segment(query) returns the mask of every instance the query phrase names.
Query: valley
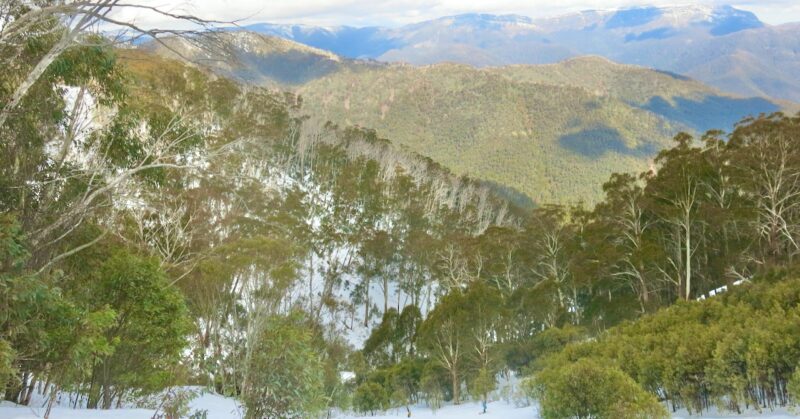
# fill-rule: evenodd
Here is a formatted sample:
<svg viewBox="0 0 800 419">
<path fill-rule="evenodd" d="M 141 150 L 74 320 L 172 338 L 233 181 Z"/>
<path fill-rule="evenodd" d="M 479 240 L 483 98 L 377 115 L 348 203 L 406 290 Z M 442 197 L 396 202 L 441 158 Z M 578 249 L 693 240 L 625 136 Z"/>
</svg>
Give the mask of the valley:
<svg viewBox="0 0 800 419">
<path fill-rule="evenodd" d="M 320 125 L 329 120 L 341 126 L 354 125 L 372 129 L 399 147 L 432 158 L 457 174 L 490 181 L 519 205 L 596 203 L 601 197 L 600 180 L 616 172 L 647 171 L 657 151 L 670 145 L 672 136 L 683 130 L 698 135 L 712 129 L 729 130 L 743 117 L 783 111 L 791 113 L 800 109 L 793 103 L 729 95 L 685 77 L 645 68 L 618 64 L 599 57 L 572 58 L 557 64 L 478 68 L 467 65 L 445 63 L 422 66 L 381 63 L 349 59 L 273 37 L 267 37 L 248 32 L 223 33 L 220 38 L 231 46 L 232 61 L 178 40 L 165 40 L 167 47 L 152 44 L 145 47 L 167 57 L 181 58 L 254 85 L 293 90 L 302 97 L 304 110 Z"/>
</svg>

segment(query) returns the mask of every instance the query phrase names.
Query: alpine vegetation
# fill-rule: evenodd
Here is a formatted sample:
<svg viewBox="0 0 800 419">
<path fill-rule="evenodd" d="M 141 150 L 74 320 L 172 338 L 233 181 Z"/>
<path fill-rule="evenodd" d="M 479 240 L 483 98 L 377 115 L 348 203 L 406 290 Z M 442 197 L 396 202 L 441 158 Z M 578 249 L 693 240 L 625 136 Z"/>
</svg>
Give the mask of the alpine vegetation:
<svg viewBox="0 0 800 419">
<path fill-rule="evenodd" d="M 796 408 L 800 401 L 800 162 L 800 116 L 777 112 L 742 119 L 734 125 L 707 130 L 734 118 L 716 103 L 715 113 L 671 114 L 652 99 L 665 91 L 714 96 L 714 91 L 676 77 L 590 58 L 539 68 L 416 67 L 340 60 L 335 54 L 279 41 L 267 45 L 280 53 L 263 64 L 278 73 L 324 59 L 342 66 L 297 75 L 302 88 L 241 78 L 243 36 L 213 29 L 215 23 L 141 4 L 105 1 L 0 1 L 0 287 L 0 416 L 83 417 L 90 408 L 97 417 L 230 418 L 322 418 L 390 414 L 420 417 L 441 409 L 443 417 L 476 414 L 553 418 L 665 418 L 676 412 L 746 414 Z M 519 112 L 505 121 L 527 121 L 514 135 L 528 152 L 561 159 L 559 173 L 569 174 L 569 149 L 587 169 L 583 175 L 538 183 L 521 192 L 503 176 L 482 179 L 491 144 L 521 151 L 491 136 L 503 110 Z M 332 104 L 343 94 L 354 110 L 377 104 L 371 88 L 387 88 L 400 118 L 381 126 L 378 112 L 357 125 Z M 126 7 L 192 23 L 192 31 L 145 29 L 123 18 Z M 606 26 L 622 27 L 660 18 L 653 10 L 610 18 Z M 640 165 L 598 168 L 608 153 L 626 154 Z M 559 146 L 526 143 L 539 129 L 561 134 Z M 715 26 L 718 31 L 757 25 L 745 15 Z M 467 161 L 449 156 L 453 144 L 480 151 Z M 605 74 L 580 78 L 571 88 L 558 85 L 594 66 Z M 224 66 L 208 64 L 201 57 L 228 57 Z M 602 125 L 617 120 L 616 135 Z M 540 189 L 535 203 L 523 193 Z M 570 104 L 581 104 L 583 123 Z M 127 28 L 126 37 L 105 28 Z"/>
</svg>

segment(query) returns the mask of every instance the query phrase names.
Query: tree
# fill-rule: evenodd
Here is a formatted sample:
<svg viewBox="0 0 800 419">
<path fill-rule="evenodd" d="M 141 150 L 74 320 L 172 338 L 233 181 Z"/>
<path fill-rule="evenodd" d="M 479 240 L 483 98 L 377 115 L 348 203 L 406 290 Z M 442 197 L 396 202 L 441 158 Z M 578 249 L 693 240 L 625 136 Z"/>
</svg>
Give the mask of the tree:
<svg viewBox="0 0 800 419">
<path fill-rule="evenodd" d="M 603 268 L 610 267 L 609 271 L 600 273 L 614 278 L 613 283 L 621 280 L 636 293 L 642 312 L 646 311 L 659 286 L 657 279 L 659 275 L 659 266 L 657 261 L 663 258 L 652 238 L 655 227 L 655 216 L 644 207 L 645 196 L 643 188 L 634 175 L 614 174 L 603 186 L 607 198 L 596 207 L 594 214 L 595 222 L 589 229 L 591 233 L 596 233 L 590 246 L 594 249 L 603 249 L 596 254 L 597 260 L 611 260 L 613 263 L 600 264 Z"/>
<path fill-rule="evenodd" d="M 181 358 L 181 352 L 186 344 L 186 337 L 190 331 L 190 322 L 184 299 L 177 289 L 168 286 L 168 279 L 156 260 L 143 258 L 131 254 L 122 247 L 108 252 L 108 259 L 81 281 L 75 281 L 70 292 L 76 300 L 85 301 L 89 308 L 95 311 L 109 306 L 116 314 L 113 324 L 105 333 L 105 340 L 113 343 L 109 354 L 98 353 L 92 372 L 88 391 L 90 407 L 112 408 L 115 400 L 122 399 L 127 391 L 149 394 L 160 390 L 170 383 L 172 372 Z"/>
<path fill-rule="evenodd" d="M 385 390 L 380 384 L 373 382 L 365 382 L 357 387 L 355 391 L 353 403 L 356 410 L 363 413 L 368 413 L 373 416 L 378 411 L 385 409 L 388 405 L 388 396 Z"/>
<path fill-rule="evenodd" d="M 437 361 L 440 366 L 448 371 L 451 385 L 453 403 L 460 404 L 461 379 L 464 372 L 462 365 L 469 350 L 469 340 L 471 339 L 469 327 L 465 322 L 467 317 L 466 297 L 458 290 L 454 291 L 442 298 L 420 327 L 420 334 L 421 338 L 428 352 Z"/>
<path fill-rule="evenodd" d="M 0 20 L 3 24 L 0 30 L 0 44 L 9 49 L 24 49 L 29 38 L 50 38 L 49 45 L 41 50 L 41 53 L 14 85 L 6 103 L 0 113 L 0 128 L 4 128 L 6 121 L 16 111 L 29 92 L 63 54 L 74 48 L 93 44 L 92 39 L 86 35 L 101 24 L 112 25 L 118 29 L 132 32 L 131 38 L 151 37 L 157 39 L 166 34 L 171 35 L 201 34 L 201 31 L 185 31 L 150 29 L 144 29 L 134 22 L 117 19 L 115 13 L 124 10 L 146 10 L 168 18 L 183 20 L 205 29 L 211 29 L 211 24 L 220 23 L 201 19 L 194 16 L 174 14 L 146 4 L 127 3 L 119 0 L 96 0 L 92 1 L 37 1 L 29 2 L 7 1 L 0 3 Z M 2 55 L 2 62 L 11 68 L 18 69 L 13 60 L 15 54 Z"/>
<path fill-rule="evenodd" d="M 300 418 L 314 416 L 326 407 L 324 384 L 322 355 L 315 346 L 304 315 L 300 312 L 293 312 L 285 316 L 276 315 L 257 320 L 258 324 L 248 343 L 244 382 L 242 386 L 242 396 L 246 409 L 246 418 Z"/>
<path fill-rule="evenodd" d="M 434 362 L 429 362 L 424 365 L 420 381 L 420 389 L 428 406 L 433 410 L 440 408 L 444 398 L 443 383 L 446 381 L 441 378 L 440 368 Z"/>
<path fill-rule="evenodd" d="M 687 301 L 691 298 L 693 269 L 692 262 L 697 245 L 692 240 L 696 233 L 697 213 L 702 197 L 702 185 L 706 168 L 699 156 L 699 150 L 691 145 L 694 139 L 689 135 L 684 133 L 675 137 L 676 144 L 672 149 L 661 151 L 655 161 L 662 166 L 648 181 L 649 194 L 653 199 L 653 209 L 665 222 L 677 228 L 666 239 L 674 243 L 676 251 L 669 257 L 677 279 L 672 279 L 678 289 L 678 295 Z M 665 270 L 665 276 L 669 276 Z"/>
<path fill-rule="evenodd" d="M 733 155 L 732 159 L 733 179 L 745 192 L 751 200 L 756 212 L 756 217 L 751 222 L 758 235 L 762 250 L 758 256 L 768 264 L 790 259 L 800 251 L 800 232 L 797 227 L 800 214 L 798 207 L 800 200 L 800 153 L 798 149 L 798 142 L 800 126 L 800 116 L 792 118 L 777 114 L 747 121 L 735 129 L 730 138 L 730 146 Z"/>
<path fill-rule="evenodd" d="M 559 206 L 546 206 L 534 210 L 526 221 L 525 230 L 527 234 L 523 243 L 528 253 L 527 258 L 530 264 L 530 270 L 533 275 L 533 287 L 555 290 L 555 296 L 559 309 L 572 315 L 572 322 L 577 323 L 581 315 L 578 300 L 578 288 L 572 273 L 573 255 L 568 250 L 571 242 L 575 237 L 573 226 L 566 222 L 567 214 L 566 209 Z M 552 326 L 559 313 L 553 312 L 548 320 Z"/>
<path fill-rule="evenodd" d="M 376 366 L 388 365 L 397 362 L 397 346 L 399 346 L 396 338 L 397 332 L 398 313 L 396 309 L 392 308 L 384 313 L 381 323 L 371 331 L 370 335 L 364 343 L 363 348 L 364 354 L 371 363 Z"/>
<path fill-rule="evenodd" d="M 470 392 L 475 399 L 481 401 L 483 408 L 483 413 L 486 413 L 489 393 L 495 390 L 496 386 L 496 381 L 495 374 L 487 367 L 482 367 L 479 371 L 476 377 L 473 378 L 469 386 Z"/>
<path fill-rule="evenodd" d="M 464 291 L 455 289 L 442 298 L 420 327 L 420 340 L 429 355 L 443 368 L 449 372 L 453 402 L 458 405 L 461 400 L 461 392 L 462 380 L 469 372 L 467 368 L 471 360 L 476 372 L 481 368 L 490 366 L 493 355 L 489 352 L 497 319 L 499 318 L 502 308 L 499 292 L 477 280 Z"/>
</svg>

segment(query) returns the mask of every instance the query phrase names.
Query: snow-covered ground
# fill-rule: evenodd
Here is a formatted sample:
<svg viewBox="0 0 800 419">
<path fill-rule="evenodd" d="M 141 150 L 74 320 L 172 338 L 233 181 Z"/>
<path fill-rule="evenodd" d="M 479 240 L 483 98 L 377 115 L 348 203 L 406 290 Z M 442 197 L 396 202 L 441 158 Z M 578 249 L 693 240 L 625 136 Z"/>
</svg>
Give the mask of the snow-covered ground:
<svg viewBox="0 0 800 419">
<path fill-rule="evenodd" d="M 684 410 L 679 410 L 677 413 L 673 414 L 673 418 L 678 419 L 694 419 L 699 417 L 706 419 L 731 418 L 757 418 L 780 419 L 797 418 L 798 414 L 793 412 L 787 408 L 782 408 L 771 411 L 767 409 L 760 413 L 754 410 L 747 411 L 740 415 L 737 415 L 729 412 L 721 413 L 715 409 L 705 412 L 700 416 L 694 415 L 690 415 Z"/>
<path fill-rule="evenodd" d="M 155 411 L 151 409 L 140 409 L 132 408 L 105 410 L 87 409 L 75 409 L 68 406 L 68 400 L 62 400 L 60 404 L 52 409 L 49 419 L 151 419 L 154 415 Z M 200 396 L 190 402 L 190 413 L 200 410 L 206 410 L 208 419 L 241 419 L 244 412 L 240 405 L 233 399 L 204 391 Z M 30 406 L 18 406 L 8 402 L 0 402 L 0 419 L 34 419 L 43 418 L 45 411 L 45 399 L 37 394 L 33 399 Z"/>
<path fill-rule="evenodd" d="M 502 401 L 489 403 L 487 414 L 481 414 L 481 406 L 477 403 L 467 403 L 457 406 L 446 406 L 434 411 L 424 407 L 412 407 L 411 411 L 413 419 L 452 419 L 469 418 L 492 419 L 533 419 L 538 417 L 535 406 L 521 407 Z M 154 410 L 144 409 L 86 410 L 61 406 L 53 408 L 50 419 L 149 419 L 153 417 Z M 242 419 L 243 411 L 238 403 L 232 399 L 209 393 L 205 393 L 190 403 L 191 411 L 206 410 L 208 419 Z M 36 399 L 33 407 L 16 406 L 7 402 L 0 402 L 0 419 L 35 419 L 42 418 L 45 410 L 42 406 L 43 402 Z M 754 418 L 785 419 L 799 417 L 787 409 L 782 409 L 771 412 L 749 412 L 743 415 L 721 414 L 715 411 L 708 412 L 699 417 L 708 419 L 725 418 Z M 338 419 L 370 418 L 375 419 L 394 419 L 407 417 L 406 409 L 395 409 L 373 416 L 365 415 L 341 414 L 334 416 Z M 690 416 L 684 411 L 673 415 L 675 419 L 698 418 L 698 416 Z"/>
<path fill-rule="evenodd" d="M 538 417 L 535 408 L 531 406 L 518 408 L 511 404 L 501 401 L 489 403 L 486 415 L 481 413 L 482 409 L 479 403 L 466 403 L 456 406 L 445 406 L 435 411 L 429 409 L 424 407 L 411 407 L 411 418 L 418 419 L 450 419 L 471 418 L 494 419 L 532 419 Z M 406 409 L 395 409 L 374 415 L 365 417 L 374 419 L 406 418 L 407 414 Z M 342 415 L 338 419 L 364 418 L 365 416 L 348 415 Z"/>
<path fill-rule="evenodd" d="M 434 412 L 425 408 L 412 408 L 412 419 L 451 419 L 470 418 L 493 419 L 534 419 L 538 417 L 535 406 L 525 407 L 520 408 L 502 401 L 489 404 L 487 414 L 483 415 L 479 403 L 468 403 L 457 406 L 446 406 Z M 786 409 L 781 409 L 776 411 L 760 413 L 753 411 L 741 415 L 729 414 L 721 414 L 715 410 L 705 413 L 701 416 L 689 415 L 684 411 L 680 411 L 672 416 L 676 419 L 716 419 L 721 418 L 754 419 L 786 419 L 799 417 Z M 380 419 L 394 419 L 407 417 L 405 409 L 386 412 L 367 418 Z M 364 418 L 364 416 L 348 415 L 350 416 L 340 416 L 339 419 L 347 419 Z"/>
</svg>

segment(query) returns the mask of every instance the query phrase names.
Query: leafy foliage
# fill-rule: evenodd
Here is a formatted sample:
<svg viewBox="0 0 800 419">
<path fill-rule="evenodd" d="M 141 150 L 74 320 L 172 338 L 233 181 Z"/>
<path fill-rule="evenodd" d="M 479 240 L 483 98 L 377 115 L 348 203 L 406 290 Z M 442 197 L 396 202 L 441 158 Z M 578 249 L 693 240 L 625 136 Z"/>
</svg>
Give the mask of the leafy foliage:
<svg viewBox="0 0 800 419">
<path fill-rule="evenodd" d="M 308 417 L 320 412 L 325 405 L 323 389 L 323 374 L 321 355 L 314 346 L 313 340 L 302 314 L 293 313 L 285 317 L 270 317 L 260 323 L 251 343 L 245 366 L 246 370 L 242 395 L 246 408 L 246 418 L 293 418 Z"/>
<path fill-rule="evenodd" d="M 589 359 L 582 359 L 574 363 L 566 365 L 559 369 L 547 370 L 537 375 L 534 387 L 534 394 L 541 402 L 540 413 L 543 418 L 578 418 L 582 419 L 597 418 L 669 418 L 666 410 L 655 397 L 642 389 L 629 377 L 613 366 L 606 366 Z"/>
<path fill-rule="evenodd" d="M 674 146 L 657 154 L 653 169 L 639 175 L 614 174 L 603 187 L 605 198 L 592 209 L 551 205 L 525 210 L 510 203 L 491 184 L 454 174 L 432 159 L 400 149 L 373 130 L 340 126 L 303 113 L 301 97 L 234 83 L 196 68 L 136 50 L 117 51 L 95 38 L 96 45 L 63 53 L 10 113 L 3 113 L 0 218 L 0 371 L 7 400 L 28 404 L 37 383 L 47 383 L 51 405 L 60 389 L 87 396 L 91 407 L 110 408 L 131 396 L 151 394 L 184 382 L 198 383 L 245 401 L 249 416 L 306 417 L 350 404 L 364 413 L 426 401 L 432 406 L 464 400 L 464 389 L 486 402 L 499 377 L 514 372 L 543 377 L 537 393 L 555 416 L 660 415 L 652 395 L 697 412 L 715 403 L 732 410 L 755 403 L 764 406 L 792 404 L 796 385 L 796 284 L 784 279 L 699 303 L 691 300 L 777 268 L 794 266 L 800 240 L 799 118 L 773 115 L 745 121 L 729 136 L 710 131 L 698 141 L 686 133 L 675 137 Z M 496 73 L 443 66 L 427 69 L 425 82 L 388 95 L 393 106 L 425 105 L 407 114 L 447 120 L 434 126 L 476 141 L 535 111 L 547 115 L 560 144 L 541 149 L 557 157 L 566 149 L 593 162 L 625 156 L 639 162 L 672 128 L 614 96 L 598 97 L 585 90 L 536 85 Z M 0 80 L 0 99 L 8 97 L 54 40 L 47 37 L 60 23 L 50 20 Z M 358 328 L 373 328 L 362 350 L 354 351 L 338 334 Z M 521 112 L 488 113 L 480 98 L 514 102 Z M 361 74 L 380 93 L 386 81 L 377 67 Z M 606 388 L 583 392 L 578 375 L 610 383 Z M 527 119 L 516 135 L 515 151 L 536 131 Z M 497 116 L 489 125 L 470 126 L 475 111 Z M 345 107 L 369 116 L 369 105 L 354 99 Z M 357 373 L 353 382 L 343 382 L 339 373 L 347 368 Z M 572 167 L 555 174 L 559 182 L 572 180 Z M 605 167 L 578 185 L 586 190 Z M 573 109 L 582 109 L 582 121 L 569 120 Z M 419 70 L 400 69 L 397 81 Z M 458 118 L 442 116 L 446 109 L 458 109 Z M 98 120 L 97 125 L 76 123 L 84 118 Z M 454 157 L 449 144 L 438 152 Z"/>
<path fill-rule="evenodd" d="M 388 407 L 388 397 L 383 387 L 377 383 L 371 382 L 366 382 L 356 388 L 353 401 L 355 409 L 360 412 L 372 414 Z"/>
<path fill-rule="evenodd" d="M 595 341 L 569 344 L 561 351 L 541 360 L 543 371 L 535 375 L 542 388 L 541 398 L 546 401 L 552 391 L 557 395 L 560 390 L 546 387 L 564 370 L 581 362 L 594 362 L 614 368 L 627 379 L 632 378 L 641 388 L 669 399 L 673 406 L 683 406 L 698 413 L 712 405 L 737 412 L 744 407 L 766 407 L 786 404 L 788 400 L 787 383 L 791 382 L 798 360 L 797 344 L 798 304 L 797 279 L 776 282 L 763 280 L 751 285 L 741 286 L 720 297 L 704 301 L 678 304 L 632 323 L 626 323 L 611 329 Z M 590 381 L 574 383 L 574 392 L 588 394 L 598 387 Z"/>
</svg>

